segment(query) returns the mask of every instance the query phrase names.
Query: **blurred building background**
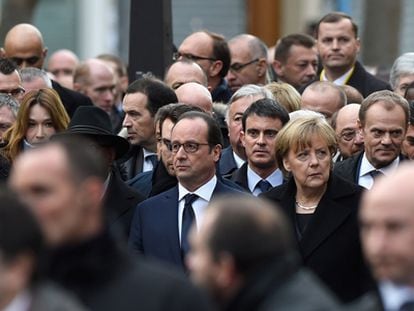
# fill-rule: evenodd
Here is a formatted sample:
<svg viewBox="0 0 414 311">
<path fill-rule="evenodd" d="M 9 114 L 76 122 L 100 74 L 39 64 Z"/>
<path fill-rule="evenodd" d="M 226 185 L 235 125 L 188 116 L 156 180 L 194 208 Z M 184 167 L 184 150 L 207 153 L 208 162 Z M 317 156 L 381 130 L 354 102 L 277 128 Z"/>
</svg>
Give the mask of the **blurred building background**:
<svg viewBox="0 0 414 311">
<path fill-rule="evenodd" d="M 185 36 L 195 30 L 206 29 L 223 34 L 228 38 L 240 33 L 249 32 L 259 36 L 271 47 L 279 37 L 294 32 L 306 32 L 311 24 L 330 11 L 342 11 L 352 16 L 359 25 L 362 44 L 360 59 L 365 65 L 389 67 L 397 56 L 405 52 L 414 51 L 414 19 L 414 1 L 410 0 L 208 0 L 171 0 L 173 35 L 174 43 L 178 46 Z M 3 42 L 4 35 L 11 26 L 19 22 L 31 22 L 41 30 L 50 54 L 57 49 L 66 48 L 73 50 L 82 59 L 95 56 L 100 53 L 113 53 L 121 56 L 124 60 L 128 60 L 130 15 L 129 15 L 130 1 L 142 1 L 140 0 L 0 0 L 1 10 L 0 38 Z M 145 41 L 141 45 L 145 49 Z"/>
</svg>

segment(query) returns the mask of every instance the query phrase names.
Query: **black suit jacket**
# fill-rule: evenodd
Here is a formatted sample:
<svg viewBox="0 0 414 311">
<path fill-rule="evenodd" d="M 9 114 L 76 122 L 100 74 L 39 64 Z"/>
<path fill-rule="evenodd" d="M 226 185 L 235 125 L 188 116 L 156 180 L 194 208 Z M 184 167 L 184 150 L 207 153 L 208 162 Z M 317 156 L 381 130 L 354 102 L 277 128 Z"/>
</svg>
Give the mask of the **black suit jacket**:
<svg viewBox="0 0 414 311">
<path fill-rule="evenodd" d="M 224 149 L 223 150 L 220 158 L 219 165 L 219 172 L 221 176 L 225 177 L 229 177 L 234 171 L 238 169 L 236 162 L 233 155 L 233 151 L 231 146 L 229 146 Z"/>
<path fill-rule="evenodd" d="M 378 79 L 366 71 L 362 65 L 357 61 L 355 64 L 354 70 L 347 83 L 349 85 L 355 88 L 362 94 L 364 98 L 376 91 L 383 90 L 388 89 L 386 90 L 391 90 L 391 86 L 388 83 Z"/>
<path fill-rule="evenodd" d="M 178 185 L 169 190 L 149 198 L 138 205 L 134 213 L 128 245 L 132 253 L 142 253 L 147 256 L 152 257 L 176 265 L 184 271 L 185 269 L 183 259 L 181 255 L 181 250 L 179 238 L 178 215 Z M 221 194 L 234 193 L 242 193 L 226 185 L 217 177 L 217 183 L 213 193 L 213 198 Z"/>
<path fill-rule="evenodd" d="M 58 83 L 56 81 L 52 80 L 52 88 L 58 93 L 61 100 L 70 118 L 72 117 L 76 109 L 80 106 L 87 106 L 94 105 L 89 97 L 82 94 L 69 89 L 62 86 Z"/>
<path fill-rule="evenodd" d="M 125 184 L 117 170 L 113 169 L 104 198 L 104 208 L 107 222 L 111 229 L 116 231 L 118 230 L 122 237 L 127 240 L 129 235 L 130 226 L 135 209 L 138 203 L 142 202 L 146 198 L 137 191 Z"/>
<path fill-rule="evenodd" d="M 304 265 L 309 268 L 343 301 L 350 302 L 363 294 L 373 287 L 373 281 L 364 262 L 360 242 L 357 217 L 360 199 L 363 188 L 354 184 L 350 183 L 335 175 L 331 174 L 326 191 L 300 240 L 296 229 L 297 245 L 302 256 Z M 288 217 L 293 227 L 297 228 L 295 207 L 296 185 L 292 177 L 288 182 L 271 190 L 263 195 L 280 206 Z"/>
</svg>

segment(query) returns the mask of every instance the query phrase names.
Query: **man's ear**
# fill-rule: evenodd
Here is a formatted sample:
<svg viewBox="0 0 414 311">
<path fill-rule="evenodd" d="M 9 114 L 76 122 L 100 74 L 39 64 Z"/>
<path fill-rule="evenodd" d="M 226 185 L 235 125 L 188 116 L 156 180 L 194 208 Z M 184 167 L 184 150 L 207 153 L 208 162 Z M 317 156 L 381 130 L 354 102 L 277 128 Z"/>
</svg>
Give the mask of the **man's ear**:
<svg viewBox="0 0 414 311">
<path fill-rule="evenodd" d="M 277 76 L 281 76 L 283 75 L 282 68 L 282 63 L 280 61 L 276 60 L 274 60 L 272 64 L 272 66 L 274 70 L 277 75 Z"/>
<path fill-rule="evenodd" d="M 48 49 L 49 48 L 45 47 L 42 52 L 43 59 L 46 59 L 48 51 Z"/>
<path fill-rule="evenodd" d="M 216 280 L 219 284 L 220 288 L 225 290 L 234 286 L 233 284 L 238 283 L 238 277 L 237 268 L 233 257 L 229 254 L 224 253 L 220 255 L 217 261 L 218 269 L 217 268 Z"/>
<path fill-rule="evenodd" d="M 209 75 L 210 77 L 214 77 L 217 76 L 223 67 L 223 62 L 220 60 L 215 60 L 211 66 L 210 65 L 209 71 Z"/>
<path fill-rule="evenodd" d="M 258 62 L 256 69 L 257 67 L 258 76 L 261 77 L 265 75 L 266 75 L 267 71 L 267 60 L 264 58 L 260 58 Z"/>
<path fill-rule="evenodd" d="M 3 47 L 0 49 L 0 55 L 2 58 L 6 58 L 6 53 Z"/>
<path fill-rule="evenodd" d="M 242 130 L 240 133 L 240 139 L 243 146 L 244 148 L 245 146 L 245 132 Z"/>
</svg>

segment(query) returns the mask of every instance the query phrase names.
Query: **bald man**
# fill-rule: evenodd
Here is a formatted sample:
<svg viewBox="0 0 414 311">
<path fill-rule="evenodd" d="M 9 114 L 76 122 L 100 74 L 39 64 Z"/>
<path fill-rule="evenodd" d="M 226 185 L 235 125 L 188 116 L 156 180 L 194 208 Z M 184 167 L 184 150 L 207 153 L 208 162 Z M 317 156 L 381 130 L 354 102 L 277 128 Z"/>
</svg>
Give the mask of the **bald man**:
<svg viewBox="0 0 414 311">
<path fill-rule="evenodd" d="M 70 89 L 73 89 L 73 78 L 75 70 L 79 63 L 79 60 L 76 54 L 69 50 L 65 49 L 60 49 L 62 50 L 58 50 L 51 55 L 48 62 L 47 69 L 54 77 L 56 81 L 57 81 L 64 86 Z"/>
<path fill-rule="evenodd" d="M 213 108 L 212 96 L 206 87 L 199 84 L 195 82 L 190 82 L 182 85 L 178 88 L 175 91 L 179 102 L 182 103 L 187 104 L 191 106 L 196 106 L 200 108 L 207 113 L 212 114 Z"/>
<path fill-rule="evenodd" d="M 208 88 L 208 82 L 207 77 L 205 73 L 201 67 L 195 62 L 186 59 L 182 59 L 172 64 L 168 69 L 165 75 L 164 82 L 174 90 L 178 88 L 182 85 L 189 82 L 195 82 L 200 84 Z"/>
<path fill-rule="evenodd" d="M 241 34 L 229 40 L 229 47 L 231 55 L 231 63 L 227 78 L 229 86 L 234 94 L 240 87 L 248 84 L 265 85 L 267 82 L 267 46 L 258 37 L 248 34 Z"/>
<path fill-rule="evenodd" d="M 47 54 L 47 48 L 44 44 L 41 32 L 34 26 L 30 24 L 22 23 L 24 24 L 19 24 L 10 29 L 6 35 L 3 46 L 0 50 L 0 56 L 13 59 L 20 68 L 33 67 L 41 69 L 43 68 L 45 58 Z M 88 97 L 61 86 L 58 82 L 52 80 L 52 86 L 58 93 L 66 110 L 71 117 L 78 106 L 87 105 L 92 105 L 91 101 Z"/>
<path fill-rule="evenodd" d="M 378 177 L 372 189 L 366 192 L 363 198 L 360 212 L 361 238 L 364 253 L 374 277 L 378 283 L 380 303 L 383 307 L 372 310 L 413 310 L 414 300 L 414 198 L 414 184 L 411 179 L 414 174 L 414 165 L 407 162 L 399 167 L 394 174 L 384 177 Z"/>
<path fill-rule="evenodd" d="M 359 128 L 358 121 L 358 116 L 360 108 L 360 104 L 349 104 L 340 109 L 334 116 L 331 123 L 335 131 L 337 137 L 338 143 L 338 150 L 340 154 L 336 161 L 342 160 L 347 158 L 357 153 L 362 151 L 364 148 L 364 143 L 362 134 Z"/>
</svg>

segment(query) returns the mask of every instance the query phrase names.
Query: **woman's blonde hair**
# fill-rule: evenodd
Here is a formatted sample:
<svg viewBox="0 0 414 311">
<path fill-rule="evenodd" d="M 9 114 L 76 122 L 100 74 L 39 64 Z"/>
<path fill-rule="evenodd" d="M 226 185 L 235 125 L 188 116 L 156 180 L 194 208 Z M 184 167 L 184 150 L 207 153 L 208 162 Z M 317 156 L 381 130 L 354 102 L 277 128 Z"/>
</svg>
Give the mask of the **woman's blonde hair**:
<svg viewBox="0 0 414 311">
<path fill-rule="evenodd" d="M 297 110 L 301 109 L 301 97 L 298 91 L 294 87 L 287 83 L 277 82 L 273 82 L 264 86 L 271 91 L 276 101 L 286 108 L 289 113 Z"/>
<path fill-rule="evenodd" d="M 335 132 L 325 119 L 317 116 L 304 116 L 294 120 L 289 121 L 278 134 L 276 138 L 276 146 L 275 144 L 277 162 L 280 169 L 286 174 L 287 174 L 283 164 L 283 160 L 288 154 L 291 149 L 295 150 L 304 149 L 309 146 L 311 140 L 314 135 L 318 136 L 325 141 L 332 156 L 334 155 L 337 149 L 337 144 Z"/>
<path fill-rule="evenodd" d="M 70 120 L 57 92 L 50 88 L 41 88 L 43 89 L 29 91 L 23 98 L 17 114 L 17 117 L 15 122 L 4 135 L 4 139 L 7 143 L 2 151 L 3 155 L 10 161 L 14 161 L 17 156 L 20 152 L 22 147 L 22 143 L 25 137 L 29 124 L 29 117 L 31 108 L 35 105 L 38 104 L 44 108 L 49 112 L 55 131 L 58 132 L 65 130 L 68 125 Z"/>
</svg>

